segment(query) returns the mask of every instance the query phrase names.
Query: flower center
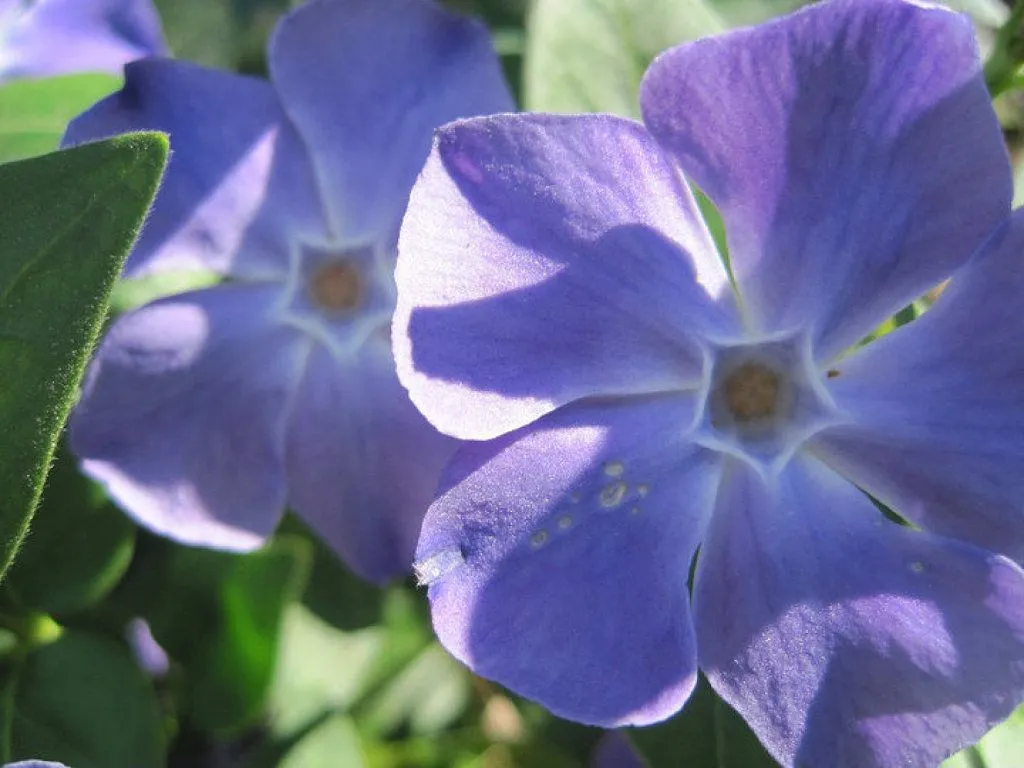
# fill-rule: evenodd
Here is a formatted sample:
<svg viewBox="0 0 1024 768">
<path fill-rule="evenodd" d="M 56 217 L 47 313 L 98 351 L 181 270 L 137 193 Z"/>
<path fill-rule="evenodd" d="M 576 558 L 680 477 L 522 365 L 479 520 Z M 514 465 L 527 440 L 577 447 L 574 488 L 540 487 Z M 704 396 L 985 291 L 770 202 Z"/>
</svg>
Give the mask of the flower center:
<svg viewBox="0 0 1024 768">
<path fill-rule="evenodd" d="M 781 383 L 779 374 L 767 367 L 757 363 L 744 363 L 730 373 L 722 385 L 725 404 L 735 420 L 743 423 L 765 419 L 774 415 L 778 404 Z"/>
<path fill-rule="evenodd" d="M 353 262 L 344 259 L 327 262 L 318 268 L 309 280 L 309 293 L 314 303 L 322 310 L 329 313 L 338 313 L 350 311 L 358 305 L 362 294 L 362 281 L 359 273 Z"/>
<path fill-rule="evenodd" d="M 812 358 L 806 336 L 792 334 L 750 343 L 711 346 L 706 373 L 707 381 L 703 406 L 693 433 L 695 441 L 713 450 L 721 451 L 765 467 L 782 465 L 812 435 L 836 421 L 838 414 L 825 385 L 825 374 L 819 371 Z"/>
</svg>

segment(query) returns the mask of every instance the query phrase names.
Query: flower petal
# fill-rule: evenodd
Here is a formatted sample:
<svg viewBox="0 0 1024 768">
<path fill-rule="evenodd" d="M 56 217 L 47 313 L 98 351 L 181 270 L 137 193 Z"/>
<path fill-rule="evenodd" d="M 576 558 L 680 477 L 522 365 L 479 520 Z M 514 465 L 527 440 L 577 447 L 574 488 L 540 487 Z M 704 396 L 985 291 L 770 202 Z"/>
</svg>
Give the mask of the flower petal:
<svg viewBox="0 0 1024 768">
<path fill-rule="evenodd" d="M 478 673 L 538 701 L 559 716 L 606 727 L 655 722 L 675 713 L 690 695 L 697 677 L 686 584 L 690 563 L 713 499 L 718 473 L 716 455 L 689 444 L 683 436 L 694 415 L 693 398 L 687 394 L 571 404 L 521 431 L 488 443 L 465 444 L 448 467 L 438 499 L 427 513 L 417 552 L 417 573 L 429 588 L 435 631 L 448 650 Z"/>
<path fill-rule="evenodd" d="M 750 318 L 766 332 L 811 328 L 818 360 L 829 360 L 965 263 L 982 239 L 1008 213 L 1012 190 L 1010 170 L 1001 134 L 982 77 L 972 24 L 968 18 L 930 4 L 897 0 L 829 0 L 768 24 L 681 46 L 658 57 L 645 76 L 641 93 L 643 117 L 653 133 L 724 213 L 733 269 Z"/>
<path fill-rule="evenodd" d="M 309 147 L 336 235 L 345 243 L 394 239 L 413 183 L 428 153 L 434 128 L 458 117 L 515 109 L 485 27 L 423 0 L 311 0 L 284 17 L 270 40 L 269 67 L 286 109 Z"/>
<path fill-rule="evenodd" d="M 286 455 L 290 503 L 299 515 L 332 546 L 359 576 L 379 583 L 410 572 L 421 521 L 434 495 L 441 470 L 451 456 L 457 443 L 435 431 L 417 412 L 397 380 L 389 347 L 384 342 L 371 339 L 354 359 L 336 360 L 324 345 L 316 344 L 310 353 L 289 421 Z"/>
<path fill-rule="evenodd" d="M 159 17 L 150 0 L 38 0 L 33 4 L 18 0 L 0 9 L 0 82 L 20 77 L 41 77 L 80 72 L 108 72 L 119 74 L 126 63 L 142 57 L 167 54 Z"/>
<path fill-rule="evenodd" d="M 1008 560 L 978 548 L 893 524 L 885 519 L 862 493 L 819 462 L 803 457 L 790 464 L 773 484 L 767 484 L 742 464 L 727 467 L 715 514 L 699 558 L 693 597 L 700 663 L 714 688 L 745 718 L 768 749 L 785 766 L 885 767 L 937 765 L 948 754 L 979 739 L 989 727 L 1009 715 L 1024 695 L 1024 572 Z"/>
<path fill-rule="evenodd" d="M 514 115 L 468 120 L 445 126 L 412 194 L 401 235 L 396 275 L 399 293 L 394 336 L 399 375 L 420 410 L 441 430 L 470 440 L 490 438 L 519 427 L 568 402 L 591 395 L 633 394 L 699 386 L 704 356 L 698 334 L 723 335 L 738 332 L 730 307 L 719 308 L 712 296 L 730 295 L 728 280 L 693 201 L 672 165 L 638 123 L 609 116 Z"/>
<path fill-rule="evenodd" d="M 71 122 L 63 143 L 73 144 L 132 130 L 160 130 L 169 132 L 174 152 L 149 219 L 125 269 L 132 276 L 170 269 L 201 269 L 248 278 L 282 278 L 287 274 L 290 253 L 298 240 L 323 241 L 326 231 L 315 181 L 301 140 L 283 113 L 272 88 L 265 82 L 177 61 L 153 59 L 129 64 L 124 87 Z"/>
<path fill-rule="evenodd" d="M 874 342 L 835 366 L 839 375 L 829 381 L 831 393 L 851 422 L 819 434 L 813 450 L 834 468 L 921 527 L 999 551 L 1024 564 L 1024 400 L 1020 394 L 1024 375 L 1024 318 L 1019 309 L 1024 290 L 1024 211 L 1015 213 L 1010 226 L 979 257 L 957 275 L 932 309 L 918 320 Z"/>
<path fill-rule="evenodd" d="M 265 287 L 231 285 L 170 297 L 123 316 L 110 329 L 88 374 L 83 397 L 72 417 L 70 440 L 87 473 L 104 484 L 114 500 L 142 525 L 179 542 L 242 551 L 258 546 L 275 527 L 285 504 L 283 441 L 287 400 L 299 375 L 304 346 L 298 333 L 277 325 L 270 315 L 277 290 Z"/>
</svg>

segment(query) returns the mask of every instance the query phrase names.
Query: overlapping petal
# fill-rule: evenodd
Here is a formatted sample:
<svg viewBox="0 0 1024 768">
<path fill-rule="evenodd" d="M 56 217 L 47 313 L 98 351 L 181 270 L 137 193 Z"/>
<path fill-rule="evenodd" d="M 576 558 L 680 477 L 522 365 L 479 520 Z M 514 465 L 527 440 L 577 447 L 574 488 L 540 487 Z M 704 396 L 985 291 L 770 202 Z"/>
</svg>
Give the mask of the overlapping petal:
<svg viewBox="0 0 1024 768">
<path fill-rule="evenodd" d="M 413 183 L 428 153 L 433 129 L 458 117 L 507 111 L 514 108 L 485 26 L 457 16 L 426 0 L 310 0 L 283 19 L 272 36 L 269 52 L 270 74 L 287 110 L 309 147 L 336 236 L 347 242 L 379 241 L 395 237 Z"/>
<path fill-rule="evenodd" d="M 253 279 L 283 278 L 288 268 L 290 253 L 300 240 L 321 241 L 326 237 L 326 226 L 315 181 L 303 143 L 285 115 L 271 86 L 263 81 L 172 60 L 150 59 L 127 66 L 125 87 L 76 118 L 68 128 L 63 144 L 74 144 L 131 130 L 161 130 L 169 133 L 174 152 L 146 226 L 126 265 L 126 274 L 135 276 L 162 270 L 202 269 Z"/>
<path fill-rule="evenodd" d="M 284 431 L 289 399 L 300 374 L 305 342 L 297 331 L 279 325 L 272 316 L 277 291 L 268 287 L 229 285 L 161 300 L 121 317 L 110 329 L 89 371 L 82 400 L 72 416 L 70 438 L 86 472 L 104 484 L 111 496 L 132 516 L 154 531 L 185 543 L 237 550 L 253 549 L 274 529 L 285 504 Z"/>
<path fill-rule="evenodd" d="M 1007 229 L 979 257 L 954 278 L 935 306 L 920 319 L 878 340 L 836 366 L 840 375 L 830 382 L 832 394 L 851 422 L 820 434 L 813 449 L 839 471 L 920 526 L 942 534 L 971 541 L 1024 562 L 1024 348 L 1024 319 L 1019 308 L 1024 291 L 1024 212 L 1016 212 Z"/>
<path fill-rule="evenodd" d="M 323 344 L 312 345 L 289 419 L 286 459 L 290 505 L 361 577 L 380 582 L 409 572 L 423 515 L 434 495 L 441 470 L 453 452 L 456 442 L 439 434 L 416 411 L 396 377 L 389 346 L 372 338 L 354 358 L 337 360 Z"/>
<path fill-rule="evenodd" d="M 443 128 L 413 194 L 402 228 L 397 272 L 399 299 L 394 321 L 396 358 L 400 377 L 420 409 L 440 430 L 471 439 L 490 438 L 523 425 L 565 403 L 587 396 L 650 392 L 698 387 L 704 360 L 698 336 L 737 334 L 726 276 L 690 194 L 671 165 L 639 124 L 610 116 L 509 115 L 463 121 Z"/>
<path fill-rule="evenodd" d="M 435 630 L 447 649 L 477 672 L 544 703 L 553 713 L 587 723 L 609 726 L 650 723 L 674 714 L 689 696 L 696 681 L 696 662 L 686 585 L 691 560 L 715 494 L 718 457 L 688 443 L 683 436 L 694 414 L 693 396 L 682 394 L 586 402 L 569 405 L 524 429 L 488 443 L 467 443 L 456 455 L 442 480 L 442 491 L 426 515 L 417 554 L 417 572 L 429 585 Z"/>
<path fill-rule="evenodd" d="M 972 25 L 967 17 L 924 3 L 883 0 L 831 0 L 770 23 L 681 46 L 658 57 L 645 76 L 641 96 L 643 116 L 651 131 L 723 212 L 732 262 L 749 317 L 765 331 L 806 328 L 812 331 L 818 360 L 827 360 L 853 344 L 888 317 L 938 283 L 966 261 L 985 235 L 1008 213 L 1011 194 L 1010 172 L 1000 130 L 983 81 Z"/>
<path fill-rule="evenodd" d="M 1008 715 L 1024 695 L 1024 572 L 1007 559 L 975 547 L 899 526 L 884 519 L 863 494 L 819 462 L 805 458 L 794 461 L 778 479 L 767 483 L 739 462 L 729 466 L 698 565 L 693 599 L 700 663 L 715 689 L 742 714 L 774 756 L 787 766 L 877 767 L 938 764 L 947 754 L 977 740 L 988 728 Z"/>
<path fill-rule="evenodd" d="M 0 81 L 24 77 L 41 77 L 80 72 L 105 72 L 120 73 L 123 65 L 136 59 L 167 53 L 158 15 L 150 0 L 24 0 L 9 0 L 0 5 Z"/>
</svg>

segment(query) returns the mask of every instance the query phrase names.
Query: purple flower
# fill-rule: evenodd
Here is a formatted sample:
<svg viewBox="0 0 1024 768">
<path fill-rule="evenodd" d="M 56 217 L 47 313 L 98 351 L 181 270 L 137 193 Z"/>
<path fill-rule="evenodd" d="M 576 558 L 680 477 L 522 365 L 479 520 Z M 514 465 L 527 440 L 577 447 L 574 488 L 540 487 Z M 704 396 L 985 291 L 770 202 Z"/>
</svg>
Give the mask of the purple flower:
<svg viewBox="0 0 1024 768">
<path fill-rule="evenodd" d="M 147 621 L 139 616 L 128 621 L 125 632 L 125 638 L 139 667 L 153 677 L 162 677 L 168 673 L 170 666 L 170 660 L 166 652 L 154 637 Z"/>
<path fill-rule="evenodd" d="M 109 72 L 119 75 L 124 64 L 139 58 L 167 53 L 159 17 L 150 0 L 0 0 L 0 82 L 23 77 L 42 77 L 81 72 Z"/>
<path fill-rule="evenodd" d="M 5 764 L 2 768 L 68 768 L 60 763 L 37 760 L 29 760 L 27 761 L 21 761 L 14 763 Z"/>
<path fill-rule="evenodd" d="M 417 547 L 417 571 L 429 588 L 435 629 L 446 647 L 474 670 L 542 703 L 561 716 L 606 727 L 656 722 L 677 712 L 691 694 L 699 667 L 784 766 L 931 766 L 1005 717 L 1024 696 L 1024 572 L 1009 558 L 1024 559 L 1024 316 L 1016 302 L 1024 292 L 1024 221 L 972 262 L 971 255 L 1009 214 L 1010 167 L 982 79 L 971 25 L 965 17 L 927 4 L 894 0 L 830 0 L 771 23 L 678 47 L 656 59 L 641 85 L 643 125 L 609 116 L 508 115 L 455 122 L 441 130 L 411 200 L 400 237 L 394 334 L 399 376 L 424 414 L 442 431 L 468 440 L 446 470 Z M 851 349 L 879 323 L 953 274 L 952 286 L 923 318 L 861 349 Z M 708 193 L 725 218 L 735 291 L 682 175 Z M 886 520 L 864 490 L 915 524 L 909 528 Z M 698 546 L 691 605 L 686 584 Z"/>
<path fill-rule="evenodd" d="M 595 746 L 589 762 L 590 768 L 647 768 L 647 764 L 631 742 L 624 732 L 612 730 L 602 735 Z"/>
<path fill-rule="evenodd" d="M 72 122 L 66 140 L 74 143 L 135 128 L 168 130 L 175 153 L 155 207 L 126 269 L 131 276 L 191 267 L 212 270 L 228 278 L 216 287 L 161 299 L 119 318 L 102 342 L 71 423 L 71 443 L 89 473 L 141 524 L 181 542 L 241 551 L 261 545 L 289 505 L 366 579 L 383 580 L 409 569 L 421 519 L 455 442 L 438 434 L 420 417 L 397 381 L 388 339 L 394 299 L 393 264 L 398 227 L 412 183 L 428 151 L 433 128 L 451 118 L 511 108 L 509 97 L 485 28 L 423 0 L 312 0 L 281 19 L 269 46 L 270 83 L 169 60 L 145 60 L 127 66 L 125 88 Z"/>
</svg>

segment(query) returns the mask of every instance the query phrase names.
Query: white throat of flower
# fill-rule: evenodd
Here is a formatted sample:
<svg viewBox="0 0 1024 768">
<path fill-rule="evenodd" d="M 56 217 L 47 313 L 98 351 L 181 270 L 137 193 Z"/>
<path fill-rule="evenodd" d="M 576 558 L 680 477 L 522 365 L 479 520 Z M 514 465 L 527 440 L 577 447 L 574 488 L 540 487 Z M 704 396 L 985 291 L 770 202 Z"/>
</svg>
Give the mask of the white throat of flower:
<svg viewBox="0 0 1024 768">
<path fill-rule="evenodd" d="M 839 421 L 839 413 L 822 380 L 823 375 L 813 361 L 808 340 L 801 334 L 788 334 L 752 342 L 710 345 L 706 352 L 702 402 L 695 427 L 694 440 L 708 448 L 741 458 L 765 473 L 777 472 L 807 439 L 825 427 Z"/>
</svg>

